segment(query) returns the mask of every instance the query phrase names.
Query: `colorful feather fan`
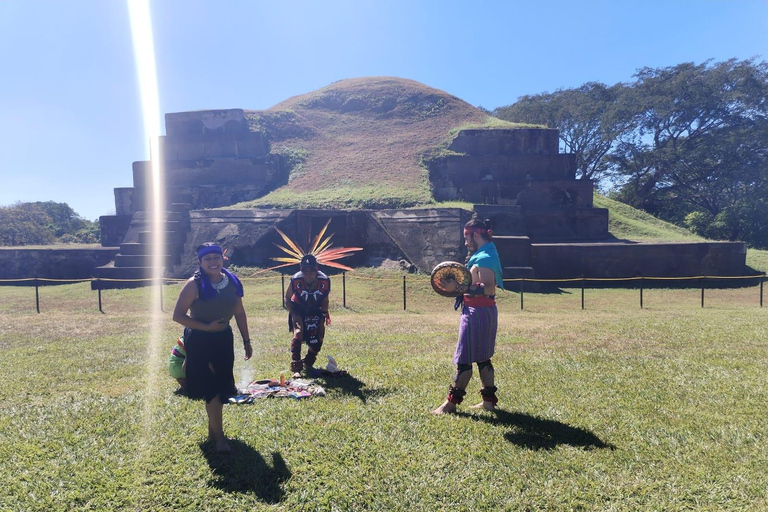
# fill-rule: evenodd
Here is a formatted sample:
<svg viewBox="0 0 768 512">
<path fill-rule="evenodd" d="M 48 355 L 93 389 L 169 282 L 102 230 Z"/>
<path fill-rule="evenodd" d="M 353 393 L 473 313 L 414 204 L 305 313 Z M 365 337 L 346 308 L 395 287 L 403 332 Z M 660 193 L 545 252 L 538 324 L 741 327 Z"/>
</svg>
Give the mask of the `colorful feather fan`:
<svg viewBox="0 0 768 512">
<path fill-rule="evenodd" d="M 285 257 L 276 257 L 271 259 L 282 264 L 266 269 L 271 270 L 292 265 L 298 265 L 305 254 L 313 254 L 317 260 L 318 264 L 340 269 L 345 270 L 353 270 L 352 268 L 334 261 L 351 255 L 356 252 L 363 249 L 359 247 L 355 247 L 345 248 L 343 247 L 332 249 L 330 241 L 333 235 L 332 233 L 323 238 L 331 220 L 330 218 L 320 232 L 314 237 L 309 251 L 304 251 L 304 249 L 294 242 L 284 233 L 280 229 L 275 228 L 282 238 L 287 247 L 278 244 L 274 244 L 289 256 Z"/>
</svg>

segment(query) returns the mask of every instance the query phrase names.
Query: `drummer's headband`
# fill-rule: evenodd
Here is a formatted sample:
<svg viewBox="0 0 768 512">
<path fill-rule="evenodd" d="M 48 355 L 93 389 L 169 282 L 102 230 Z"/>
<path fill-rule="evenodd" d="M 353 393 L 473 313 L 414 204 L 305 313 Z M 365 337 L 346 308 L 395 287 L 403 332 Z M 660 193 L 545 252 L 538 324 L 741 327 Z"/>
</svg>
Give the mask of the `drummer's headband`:
<svg viewBox="0 0 768 512">
<path fill-rule="evenodd" d="M 488 238 L 492 238 L 492 229 L 488 229 L 480 227 L 474 226 L 476 227 L 464 227 L 464 236 L 467 236 L 473 233 L 487 234 Z"/>
</svg>

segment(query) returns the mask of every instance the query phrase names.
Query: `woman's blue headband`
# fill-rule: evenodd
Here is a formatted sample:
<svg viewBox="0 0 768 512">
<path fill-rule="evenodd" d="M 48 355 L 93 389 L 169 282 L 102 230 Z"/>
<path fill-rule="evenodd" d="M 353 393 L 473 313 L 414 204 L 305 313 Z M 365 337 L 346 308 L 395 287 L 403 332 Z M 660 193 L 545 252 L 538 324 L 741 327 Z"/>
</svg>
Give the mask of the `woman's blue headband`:
<svg viewBox="0 0 768 512">
<path fill-rule="evenodd" d="M 206 255 L 215 253 L 216 254 L 223 255 L 223 251 L 221 247 L 217 245 L 210 245 L 200 248 L 197 252 L 197 257 L 199 261 Z"/>
</svg>

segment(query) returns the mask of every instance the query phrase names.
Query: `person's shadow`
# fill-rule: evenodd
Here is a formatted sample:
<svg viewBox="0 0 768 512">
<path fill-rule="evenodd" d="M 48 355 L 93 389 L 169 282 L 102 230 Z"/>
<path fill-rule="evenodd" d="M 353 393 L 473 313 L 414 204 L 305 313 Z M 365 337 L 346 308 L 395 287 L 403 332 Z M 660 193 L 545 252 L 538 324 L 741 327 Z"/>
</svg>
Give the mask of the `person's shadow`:
<svg viewBox="0 0 768 512">
<path fill-rule="evenodd" d="M 567 445 L 588 450 L 595 449 L 615 449 L 615 446 L 603 441 L 592 432 L 557 421 L 540 418 L 520 412 L 509 412 L 495 408 L 490 414 L 474 415 L 462 412 L 457 414 L 493 424 L 512 428 L 504 436 L 506 440 L 523 448 L 534 450 L 550 450 L 560 445 Z"/>
<path fill-rule="evenodd" d="M 260 453 L 241 441 L 232 438 L 229 443 L 233 451 L 225 453 L 219 453 L 212 442 L 207 441 L 199 444 L 201 450 L 215 476 L 210 484 L 228 493 L 252 493 L 265 503 L 274 504 L 281 502 L 284 498 L 285 494 L 281 484 L 291 478 L 291 473 L 281 455 L 276 452 L 271 453 L 272 465 L 268 465 L 264 458 Z"/>
<path fill-rule="evenodd" d="M 367 384 L 347 373 L 339 374 L 320 373 L 316 376 L 322 379 L 321 385 L 325 390 L 336 390 L 343 394 L 353 396 L 365 403 L 369 398 L 388 395 L 392 390 L 386 388 L 364 389 Z"/>
</svg>

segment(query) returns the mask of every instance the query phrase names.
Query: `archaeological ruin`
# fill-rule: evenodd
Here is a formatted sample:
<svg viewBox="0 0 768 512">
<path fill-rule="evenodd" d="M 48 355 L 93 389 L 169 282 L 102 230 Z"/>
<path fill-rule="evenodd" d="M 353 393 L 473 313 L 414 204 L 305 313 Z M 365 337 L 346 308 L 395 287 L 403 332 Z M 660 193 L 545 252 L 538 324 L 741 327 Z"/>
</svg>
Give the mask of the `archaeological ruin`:
<svg viewBox="0 0 768 512">
<path fill-rule="evenodd" d="M 494 239 L 499 249 L 506 278 L 562 279 L 575 277 L 680 276 L 704 275 L 725 276 L 744 274 L 746 246 L 741 242 L 643 243 L 613 239 L 608 230 L 608 210 L 593 207 L 593 183 L 575 178 L 575 156 L 558 152 L 558 131 L 544 128 L 462 129 L 455 134 L 446 152 L 425 162 L 435 200 L 462 200 L 475 205 L 472 210 L 457 208 L 386 209 L 343 209 L 331 210 L 252 208 L 226 209 L 230 205 L 262 196 L 288 183 L 291 170 L 281 155 L 272 151 L 270 140 L 261 131 L 252 131 L 247 110 L 232 109 L 166 114 L 166 133 L 160 143 L 166 186 L 166 277 L 188 277 L 195 268 L 194 248 L 205 241 L 216 241 L 229 249 L 230 262 L 237 265 L 267 267 L 276 253 L 273 243 L 279 241 L 275 226 L 299 242 L 322 227 L 330 217 L 335 246 L 357 246 L 365 248 L 346 262 L 352 266 L 384 266 L 429 272 L 437 263 L 447 260 L 464 261 L 462 226 L 475 213 L 492 219 L 496 226 Z M 148 208 L 150 162 L 136 162 L 133 166 L 133 187 L 115 189 L 116 215 L 101 217 L 102 245 L 120 247 L 114 261 L 93 270 L 94 277 L 120 279 L 143 278 L 150 274 L 151 235 Z"/>
</svg>

